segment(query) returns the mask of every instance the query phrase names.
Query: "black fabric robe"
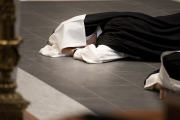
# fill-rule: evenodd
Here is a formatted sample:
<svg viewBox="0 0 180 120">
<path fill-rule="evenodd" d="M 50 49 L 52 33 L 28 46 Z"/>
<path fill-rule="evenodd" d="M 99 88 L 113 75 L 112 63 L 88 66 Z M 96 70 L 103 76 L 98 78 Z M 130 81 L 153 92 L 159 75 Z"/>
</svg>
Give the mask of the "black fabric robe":
<svg viewBox="0 0 180 120">
<path fill-rule="evenodd" d="M 180 50 L 180 13 L 175 14 L 166 16 L 152 17 L 141 13 L 127 12 L 110 12 L 106 13 L 102 13 L 86 15 L 84 22 L 85 25 L 86 35 L 87 36 L 91 34 L 95 31 L 97 26 L 100 25 L 100 26 L 102 30 L 102 34 L 98 37 L 97 41 L 96 46 L 101 45 L 106 45 L 116 51 L 120 52 L 134 56 L 137 56 L 145 60 L 152 61 L 160 61 L 160 56 L 162 52 L 167 51 Z"/>
</svg>

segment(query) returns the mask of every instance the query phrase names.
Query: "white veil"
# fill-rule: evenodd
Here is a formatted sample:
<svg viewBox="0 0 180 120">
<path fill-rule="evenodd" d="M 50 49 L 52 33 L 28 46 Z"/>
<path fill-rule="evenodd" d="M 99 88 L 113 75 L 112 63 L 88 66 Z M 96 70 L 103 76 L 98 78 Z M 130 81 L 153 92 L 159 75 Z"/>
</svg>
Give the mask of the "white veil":
<svg viewBox="0 0 180 120">
<path fill-rule="evenodd" d="M 86 46 L 86 37 L 85 33 L 84 20 L 86 15 L 79 15 L 81 16 L 77 16 L 63 22 L 58 26 L 54 32 L 49 38 L 49 43 L 52 45 L 47 45 L 38 52 L 41 54 L 47 56 L 53 57 L 66 56 L 65 54 L 61 54 L 62 49 L 70 47 L 75 47 Z"/>
</svg>

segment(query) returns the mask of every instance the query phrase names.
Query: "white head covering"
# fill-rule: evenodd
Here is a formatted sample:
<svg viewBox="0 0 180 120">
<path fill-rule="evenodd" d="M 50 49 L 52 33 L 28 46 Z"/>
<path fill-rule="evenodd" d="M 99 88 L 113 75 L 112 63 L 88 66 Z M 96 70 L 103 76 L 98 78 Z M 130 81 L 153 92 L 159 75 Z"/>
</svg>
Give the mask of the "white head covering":
<svg viewBox="0 0 180 120">
<path fill-rule="evenodd" d="M 54 57 L 65 56 L 64 54 L 61 54 L 62 49 L 70 47 L 75 47 L 86 46 L 86 37 L 85 33 L 84 20 L 86 15 L 79 15 L 81 16 L 77 16 L 63 22 L 58 26 L 54 32 L 49 38 L 49 43 L 52 45 L 47 45 L 38 52 L 42 54 L 42 55 Z"/>
</svg>

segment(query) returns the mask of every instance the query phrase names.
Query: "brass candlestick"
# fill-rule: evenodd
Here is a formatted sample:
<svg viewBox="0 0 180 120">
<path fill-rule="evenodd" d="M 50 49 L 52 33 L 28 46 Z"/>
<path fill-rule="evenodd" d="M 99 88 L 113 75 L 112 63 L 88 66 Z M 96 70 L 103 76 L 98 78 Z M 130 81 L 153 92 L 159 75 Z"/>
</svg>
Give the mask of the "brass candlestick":
<svg viewBox="0 0 180 120">
<path fill-rule="evenodd" d="M 13 1 L 14 0 L 0 0 L 0 120 L 22 120 L 23 118 L 23 111 L 29 103 L 30 102 L 25 101 L 19 93 L 15 92 L 15 89 L 17 86 L 15 82 L 16 81 L 11 78 L 11 73 L 18 62 L 20 57 L 18 51 L 18 47 L 23 38 L 19 37 L 15 37 L 14 33 L 15 15 L 15 7 Z"/>
</svg>

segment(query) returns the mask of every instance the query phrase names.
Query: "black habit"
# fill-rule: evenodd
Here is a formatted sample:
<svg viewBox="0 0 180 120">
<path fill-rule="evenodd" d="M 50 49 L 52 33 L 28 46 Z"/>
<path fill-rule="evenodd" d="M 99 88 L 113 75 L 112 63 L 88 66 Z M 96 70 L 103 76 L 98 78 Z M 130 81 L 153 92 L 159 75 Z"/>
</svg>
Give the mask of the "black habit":
<svg viewBox="0 0 180 120">
<path fill-rule="evenodd" d="M 106 45 L 116 51 L 120 52 L 134 56 L 137 56 L 145 60 L 152 61 L 160 61 L 160 57 L 163 51 L 169 51 L 180 50 L 180 13 L 164 16 L 152 17 L 141 13 L 129 12 L 108 12 L 106 13 L 90 14 L 86 15 L 84 22 L 85 25 L 86 35 L 87 36 L 91 34 L 96 30 L 97 26 L 100 26 L 102 30 L 102 34 L 98 37 L 96 44 L 96 46 L 101 45 Z"/>
</svg>

